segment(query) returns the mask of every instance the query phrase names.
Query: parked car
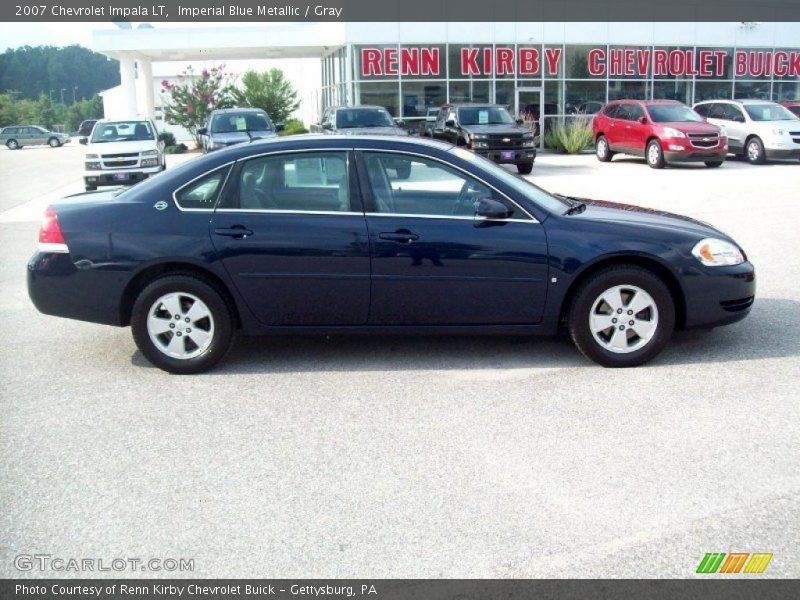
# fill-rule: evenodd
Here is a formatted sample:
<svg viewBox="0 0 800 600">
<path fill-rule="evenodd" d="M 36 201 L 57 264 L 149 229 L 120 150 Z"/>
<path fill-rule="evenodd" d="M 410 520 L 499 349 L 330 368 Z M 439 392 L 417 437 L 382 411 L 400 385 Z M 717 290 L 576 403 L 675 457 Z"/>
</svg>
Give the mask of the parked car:
<svg viewBox="0 0 800 600">
<path fill-rule="evenodd" d="M 427 109 L 425 118 L 420 129 L 420 133 L 425 137 L 433 137 L 433 132 L 437 119 L 439 113 L 441 109 L 440 107 L 431 107 Z"/>
<path fill-rule="evenodd" d="M 207 153 L 236 144 L 254 140 L 275 137 L 283 128 L 282 124 L 274 125 L 265 111 L 261 109 L 249 108 L 237 108 L 235 109 L 219 109 L 212 111 L 208 118 L 206 126 L 198 129 L 197 133 L 201 136 L 203 153 Z"/>
<path fill-rule="evenodd" d="M 711 123 L 724 127 L 728 135 L 730 151 L 738 156 L 742 156 L 752 164 L 762 164 L 768 159 L 783 159 L 800 158 L 800 119 L 786 108 L 774 102 L 763 100 L 715 100 L 698 103 L 694 106 L 695 110 Z"/>
<path fill-rule="evenodd" d="M 86 145 L 83 177 L 86 191 L 92 191 L 101 186 L 114 186 L 134 184 L 162 171 L 166 168 L 162 144 L 158 141 L 156 128 L 152 121 L 137 118 L 130 120 L 100 120 L 95 124 L 90 138 L 81 138 L 80 143 Z"/>
<path fill-rule="evenodd" d="M 686 105 L 674 100 L 621 100 L 608 103 L 593 119 L 593 133 L 598 161 L 608 162 L 618 153 L 644 157 L 651 168 L 663 168 L 667 163 L 699 161 L 704 162 L 707 167 L 719 167 L 725 160 L 728 150 L 728 142 L 725 130 L 707 122 L 698 114 Z"/>
<path fill-rule="evenodd" d="M 408 135 L 407 131 L 403 128 L 403 121 L 395 121 L 384 107 L 371 105 L 359 105 L 355 106 L 333 106 L 324 110 L 319 123 L 312 124 L 309 129 L 311 133 L 357 135 L 357 134 Z"/>
<path fill-rule="evenodd" d="M 80 124 L 78 128 L 78 135 L 81 137 L 87 137 L 91 135 L 92 130 L 94 126 L 98 121 L 97 119 L 92 119 L 88 120 L 83 120 Z"/>
<path fill-rule="evenodd" d="M 505 106 L 494 104 L 465 103 L 442 106 L 433 129 L 433 137 L 460 146 L 466 147 L 498 164 L 515 164 L 520 175 L 531 173 L 536 156 L 536 143 L 533 131 L 514 119 Z"/>
<path fill-rule="evenodd" d="M 68 134 L 51 131 L 43 127 L 37 126 L 8 126 L 0 129 L 0 143 L 4 143 L 9 149 L 14 150 L 22 148 L 23 146 L 40 145 L 48 145 L 54 149 L 70 141 L 70 137 Z"/>
<path fill-rule="evenodd" d="M 242 144 L 198 158 L 130 189 L 69 197 L 48 207 L 39 234 L 39 247 L 27 266 L 28 292 L 41 313 L 118 326 L 130 325 L 138 348 L 152 363 L 172 373 L 193 373 L 209 369 L 225 356 L 238 330 L 247 335 L 306 333 L 452 333 L 555 334 L 564 323 L 578 348 L 590 359 L 609 367 L 637 366 L 657 356 L 676 328 L 710 328 L 738 321 L 748 314 L 755 295 L 754 267 L 733 239 L 709 225 L 685 217 L 627 205 L 553 195 L 464 148 L 418 137 L 305 135 Z M 408 164 L 409 178 L 400 181 L 392 172 L 398 161 Z"/>
<path fill-rule="evenodd" d="M 791 113 L 800 118 L 800 100 L 796 100 L 794 101 L 786 101 L 781 103 L 781 105 L 788 109 Z"/>
</svg>

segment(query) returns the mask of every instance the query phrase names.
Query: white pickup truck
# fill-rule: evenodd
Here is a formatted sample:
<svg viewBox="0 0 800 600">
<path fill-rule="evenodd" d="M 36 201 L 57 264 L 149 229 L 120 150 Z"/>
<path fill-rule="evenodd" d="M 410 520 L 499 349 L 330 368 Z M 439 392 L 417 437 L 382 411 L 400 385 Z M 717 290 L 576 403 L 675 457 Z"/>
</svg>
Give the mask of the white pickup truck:
<svg viewBox="0 0 800 600">
<path fill-rule="evenodd" d="M 94 126 L 88 138 L 82 138 L 80 143 L 86 145 L 84 172 L 84 183 L 87 191 L 95 190 L 100 186 L 132 185 L 164 170 L 166 166 L 163 151 L 163 145 L 159 141 L 154 123 L 149 120 L 131 119 L 129 120 L 100 120 Z"/>
</svg>

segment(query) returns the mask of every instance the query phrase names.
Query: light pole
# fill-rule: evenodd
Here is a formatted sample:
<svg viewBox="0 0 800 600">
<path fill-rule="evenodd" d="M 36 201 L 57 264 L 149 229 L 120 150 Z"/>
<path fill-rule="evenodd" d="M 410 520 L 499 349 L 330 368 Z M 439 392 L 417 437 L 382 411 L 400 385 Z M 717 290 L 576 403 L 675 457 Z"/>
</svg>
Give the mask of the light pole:
<svg viewBox="0 0 800 600">
<path fill-rule="evenodd" d="M 66 90 L 66 88 L 61 88 L 60 92 L 61 94 L 61 103 L 63 106 L 64 102 L 64 93 Z"/>
<path fill-rule="evenodd" d="M 73 86 L 72 90 L 73 96 L 73 104 L 76 103 L 76 91 L 78 88 L 78 86 Z"/>
</svg>

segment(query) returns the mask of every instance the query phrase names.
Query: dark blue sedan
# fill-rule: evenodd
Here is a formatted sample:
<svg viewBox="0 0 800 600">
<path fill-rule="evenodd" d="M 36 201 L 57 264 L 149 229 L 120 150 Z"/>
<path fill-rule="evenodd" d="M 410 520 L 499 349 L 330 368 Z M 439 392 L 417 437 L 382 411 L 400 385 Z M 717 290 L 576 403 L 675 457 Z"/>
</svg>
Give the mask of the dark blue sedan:
<svg viewBox="0 0 800 600">
<path fill-rule="evenodd" d="M 131 328 L 138 348 L 152 363 L 172 373 L 193 373 L 209 369 L 225 356 L 237 330 L 248 335 L 299 333 L 451 333 L 554 334 L 564 326 L 581 352 L 603 366 L 620 367 L 643 364 L 660 352 L 676 328 L 710 328 L 738 321 L 749 313 L 755 294 L 754 269 L 737 243 L 709 225 L 676 215 L 619 204 L 552 195 L 500 167 L 461 148 L 417 138 L 349 136 L 302 136 L 238 145 L 188 162 L 125 191 L 81 194 L 50 206 L 41 227 L 39 248 L 28 264 L 28 293 L 38 309 L 47 314 Z"/>
</svg>

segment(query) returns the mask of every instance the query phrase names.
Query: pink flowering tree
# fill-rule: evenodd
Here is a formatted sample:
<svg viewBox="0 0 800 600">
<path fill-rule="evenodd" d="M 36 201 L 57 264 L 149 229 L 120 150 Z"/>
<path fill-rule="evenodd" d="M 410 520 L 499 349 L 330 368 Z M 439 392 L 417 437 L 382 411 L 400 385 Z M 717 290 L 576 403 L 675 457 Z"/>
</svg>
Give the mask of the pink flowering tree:
<svg viewBox="0 0 800 600">
<path fill-rule="evenodd" d="M 200 140 L 196 132 L 198 128 L 205 126 L 208 115 L 215 109 L 233 107 L 233 96 L 234 88 L 224 70 L 224 64 L 210 69 L 203 69 L 200 73 L 196 73 L 191 66 L 180 74 L 177 82 L 162 81 L 162 88 L 165 98 L 164 115 L 167 122 L 182 126 L 194 135 L 198 145 Z"/>
</svg>

